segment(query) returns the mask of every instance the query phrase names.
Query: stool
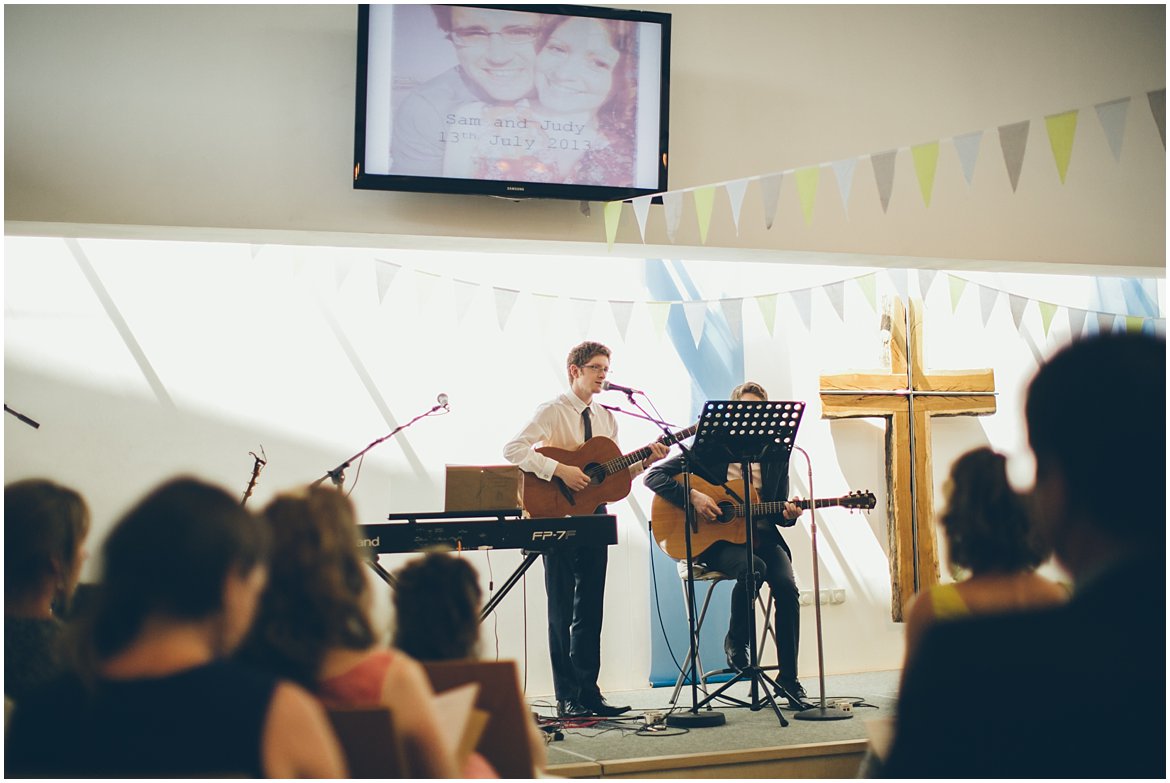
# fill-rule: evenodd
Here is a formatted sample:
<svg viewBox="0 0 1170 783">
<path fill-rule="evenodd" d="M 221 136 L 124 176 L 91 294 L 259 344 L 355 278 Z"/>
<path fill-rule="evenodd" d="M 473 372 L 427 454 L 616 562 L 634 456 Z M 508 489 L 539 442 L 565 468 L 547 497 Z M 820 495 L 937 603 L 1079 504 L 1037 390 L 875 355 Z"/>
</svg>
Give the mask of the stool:
<svg viewBox="0 0 1170 783">
<path fill-rule="evenodd" d="M 696 638 L 701 631 L 715 587 L 718 582 L 735 579 L 720 572 L 707 569 L 702 563 L 693 563 L 693 578 L 695 582 L 707 582 L 709 586 L 703 600 L 696 622 Z M 761 635 L 761 650 L 770 635 L 775 646 L 775 634 L 772 624 L 772 597 L 770 590 L 766 603 L 761 593 L 756 596 L 757 604 L 763 609 L 765 621 Z M 700 656 L 696 662 L 696 669 L 700 672 L 698 686 L 705 695 L 709 695 L 706 682 L 711 677 L 736 671 L 725 667 L 705 672 Z M 669 702 L 671 706 L 675 705 L 684 683 L 690 671 L 691 658 L 690 645 L 688 642 L 688 652 Z M 687 566 L 685 561 L 679 561 L 678 567 L 685 603 L 689 607 L 689 592 L 687 588 Z M 767 670 L 777 670 L 779 666 L 761 667 Z M 760 588 L 764 587 L 767 583 L 761 583 Z M 696 656 L 699 649 L 696 645 Z"/>
</svg>

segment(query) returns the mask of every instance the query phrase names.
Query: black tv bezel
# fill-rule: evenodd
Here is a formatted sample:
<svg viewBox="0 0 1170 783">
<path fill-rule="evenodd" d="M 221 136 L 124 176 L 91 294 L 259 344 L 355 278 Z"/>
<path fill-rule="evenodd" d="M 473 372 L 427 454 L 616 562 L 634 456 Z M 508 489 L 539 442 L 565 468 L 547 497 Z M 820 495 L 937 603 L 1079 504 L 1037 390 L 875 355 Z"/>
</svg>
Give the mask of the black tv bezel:
<svg viewBox="0 0 1170 783">
<path fill-rule="evenodd" d="M 370 190 L 493 196 L 511 199 L 556 199 L 603 202 L 630 199 L 667 191 L 669 132 L 669 93 L 671 17 L 669 13 L 569 5 L 475 5 L 470 7 L 525 11 L 563 15 L 607 18 L 659 24 L 662 30 L 661 85 L 659 123 L 658 186 L 652 189 L 583 185 L 568 183 L 544 183 L 498 180 L 485 180 L 388 174 L 369 174 L 365 172 L 366 109 L 369 45 L 369 20 L 370 4 L 359 4 L 358 14 L 353 187 L 357 190 Z"/>
</svg>

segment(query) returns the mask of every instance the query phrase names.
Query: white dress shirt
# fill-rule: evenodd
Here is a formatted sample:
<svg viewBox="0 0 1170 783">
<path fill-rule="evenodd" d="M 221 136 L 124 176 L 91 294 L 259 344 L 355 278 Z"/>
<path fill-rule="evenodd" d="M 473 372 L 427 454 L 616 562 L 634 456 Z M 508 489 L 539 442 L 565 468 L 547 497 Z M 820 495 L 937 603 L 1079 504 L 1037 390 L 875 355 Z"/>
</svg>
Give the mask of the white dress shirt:
<svg viewBox="0 0 1170 783">
<path fill-rule="evenodd" d="M 574 393 L 568 392 L 540 405 L 530 423 L 505 445 L 503 455 L 508 462 L 544 480 L 551 480 L 558 463 L 553 459 L 534 451 L 539 445 L 571 450 L 577 448 L 584 443 L 584 423 L 581 412 L 587 407 L 590 411 L 592 436 L 604 436 L 617 443 L 617 421 L 610 411 L 600 406 L 595 400 L 588 406 Z M 633 477 L 645 470 L 641 461 L 635 461 L 630 470 Z"/>
</svg>

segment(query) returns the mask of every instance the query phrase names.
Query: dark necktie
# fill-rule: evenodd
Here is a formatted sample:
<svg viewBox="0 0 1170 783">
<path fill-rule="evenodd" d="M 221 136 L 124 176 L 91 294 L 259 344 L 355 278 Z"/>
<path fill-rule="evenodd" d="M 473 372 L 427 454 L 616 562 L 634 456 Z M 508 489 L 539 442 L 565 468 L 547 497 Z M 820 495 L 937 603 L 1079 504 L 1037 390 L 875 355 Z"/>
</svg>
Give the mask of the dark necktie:
<svg viewBox="0 0 1170 783">
<path fill-rule="evenodd" d="M 584 440 L 587 441 L 592 438 L 591 414 L 589 407 L 582 410 L 582 416 L 584 424 Z"/>
</svg>

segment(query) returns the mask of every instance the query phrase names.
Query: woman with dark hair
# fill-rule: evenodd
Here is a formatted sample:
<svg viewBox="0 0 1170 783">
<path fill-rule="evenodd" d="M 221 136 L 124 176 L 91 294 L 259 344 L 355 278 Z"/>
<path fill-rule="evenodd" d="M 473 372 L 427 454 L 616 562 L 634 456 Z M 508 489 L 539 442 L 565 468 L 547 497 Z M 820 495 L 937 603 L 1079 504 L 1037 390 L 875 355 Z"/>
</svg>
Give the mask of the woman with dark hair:
<svg viewBox="0 0 1170 783">
<path fill-rule="evenodd" d="M 944 488 L 948 504 L 939 519 L 947 540 L 950 564 L 970 571 L 970 576 L 963 581 L 941 584 L 917 596 L 911 604 L 906 619 L 906 657 L 908 662 L 927 628 L 937 620 L 980 614 L 1037 608 L 1062 602 L 1068 598 L 1068 590 L 1038 574 L 1034 570 L 1048 557 L 1048 547 L 1038 540 L 1024 498 L 1015 492 L 1008 481 L 1005 456 L 986 448 L 979 448 L 962 455 L 954 464 Z"/>
<path fill-rule="evenodd" d="M 474 568 L 464 560 L 439 553 L 433 553 L 409 562 L 396 573 L 396 586 L 393 598 L 396 621 L 393 645 L 419 661 L 437 661 L 478 658 L 479 638 L 479 616 L 482 593 Z"/>
<path fill-rule="evenodd" d="M 190 478 L 179 478 L 154 490 L 117 524 L 103 546 L 103 576 L 95 608 L 81 619 L 75 671 L 16 704 L 7 740 L 6 775 L 22 776 L 173 777 L 177 776 L 338 777 L 346 773 L 340 750 L 320 706 L 301 688 L 228 659 L 248 630 L 266 579 L 267 536 L 264 527 L 223 490 Z"/>
<path fill-rule="evenodd" d="M 5 613 L 4 636 L 4 691 L 6 696 L 18 701 L 33 689 L 62 673 L 58 646 L 63 626 L 57 615 L 68 608 L 79 579 L 81 567 L 87 556 L 84 544 L 90 525 L 89 511 L 82 497 L 75 491 L 46 480 L 30 479 L 6 485 L 4 496 L 4 592 Z"/>
<path fill-rule="evenodd" d="M 269 586 L 252 632 L 241 651 L 242 659 L 291 679 L 312 690 L 330 707 L 387 706 L 401 732 L 411 777 L 459 777 L 456 763 L 444 744 L 430 684 L 422 667 L 407 655 L 380 645 L 370 618 L 372 595 L 357 543 L 359 538 L 353 506 L 346 496 L 332 488 L 318 487 L 277 497 L 263 512 L 272 529 L 273 547 Z"/>
</svg>

